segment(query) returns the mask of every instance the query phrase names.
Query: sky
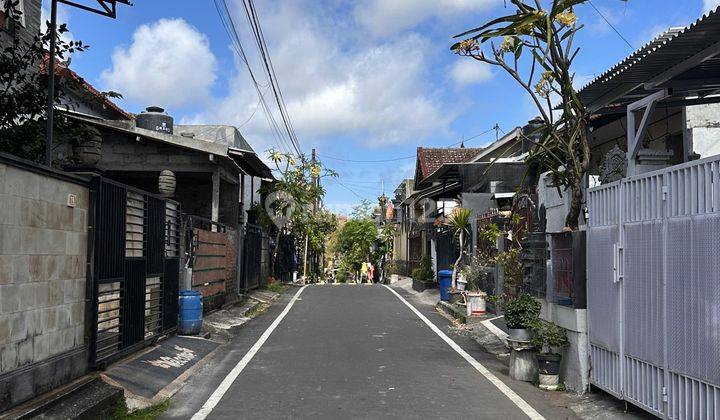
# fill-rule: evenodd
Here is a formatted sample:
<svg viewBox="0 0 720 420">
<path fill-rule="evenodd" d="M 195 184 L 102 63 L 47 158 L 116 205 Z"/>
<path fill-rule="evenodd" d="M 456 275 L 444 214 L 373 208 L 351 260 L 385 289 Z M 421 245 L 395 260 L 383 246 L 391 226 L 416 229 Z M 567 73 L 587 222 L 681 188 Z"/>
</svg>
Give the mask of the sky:
<svg viewBox="0 0 720 420">
<path fill-rule="evenodd" d="M 449 147 L 467 138 L 466 147 L 482 147 L 537 115 L 533 104 L 509 76 L 484 64 L 451 54 L 452 36 L 506 12 L 502 0 L 254 0 L 289 114 L 304 154 L 315 148 L 324 165 L 337 171 L 340 177 L 326 180 L 325 205 L 332 211 L 347 213 L 363 198 L 376 202 L 383 189 L 389 196 L 402 179 L 414 175 L 416 147 Z M 179 123 L 236 125 L 260 156 L 266 157 L 269 149 L 287 148 L 272 133 L 246 69 L 238 59 L 211 0 L 133 0 L 134 6 L 118 6 L 118 19 L 112 20 L 60 5 L 60 18 L 71 30 L 65 37 L 83 41 L 92 48 L 73 57 L 71 67 L 100 90 L 114 90 L 125 96 L 117 104 L 135 114 L 150 105 L 162 105 Z M 720 0 L 591 0 L 599 12 L 585 4 L 575 10 L 584 26 L 575 44 L 582 49 L 575 63 L 576 83 L 583 85 L 671 26 L 686 26 L 720 4 Z M 240 0 L 226 0 L 260 85 L 266 85 Z M 490 129 L 498 123 L 500 131 Z"/>
</svg>

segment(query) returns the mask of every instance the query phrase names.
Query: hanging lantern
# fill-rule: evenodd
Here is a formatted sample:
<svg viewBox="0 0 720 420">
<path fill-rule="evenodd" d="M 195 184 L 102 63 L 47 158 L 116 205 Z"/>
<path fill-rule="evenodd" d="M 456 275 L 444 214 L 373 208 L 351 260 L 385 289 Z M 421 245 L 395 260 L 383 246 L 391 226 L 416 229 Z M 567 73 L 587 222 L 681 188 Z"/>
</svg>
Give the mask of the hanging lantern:
<svg viewBox="0 0 720 420">
<path fill-rule="evenodd" d="M 160 195 L 166 198 L 170 198 L 174 196 L 176 187 L 176 176 L 172 171 L 168 170 L 164 170 L 160 172 L 159 179 L 159 187 L 158 187 Z"/>
</svg>

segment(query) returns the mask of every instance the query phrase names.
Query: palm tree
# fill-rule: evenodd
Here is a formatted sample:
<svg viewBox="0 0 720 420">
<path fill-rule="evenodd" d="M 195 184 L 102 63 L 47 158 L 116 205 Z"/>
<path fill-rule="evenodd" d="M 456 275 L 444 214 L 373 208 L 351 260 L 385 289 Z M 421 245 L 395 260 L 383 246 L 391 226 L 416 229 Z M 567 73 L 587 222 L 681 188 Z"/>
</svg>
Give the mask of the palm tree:
<svg viewBox="0 0 720 420">
<path fill-rule="evenodd" d="M 448 219 L 446 223 L 454 234 L 459 236 L 460 254 L 453 267 L 452 280 L 452 287 L 456 288 L 457 273 L 461 262 L 465 252 L 465 236 L 471 234 L 471 219 L 472 213 L 469 209 L 458 207 L 453 212 Z"/>
</svg>

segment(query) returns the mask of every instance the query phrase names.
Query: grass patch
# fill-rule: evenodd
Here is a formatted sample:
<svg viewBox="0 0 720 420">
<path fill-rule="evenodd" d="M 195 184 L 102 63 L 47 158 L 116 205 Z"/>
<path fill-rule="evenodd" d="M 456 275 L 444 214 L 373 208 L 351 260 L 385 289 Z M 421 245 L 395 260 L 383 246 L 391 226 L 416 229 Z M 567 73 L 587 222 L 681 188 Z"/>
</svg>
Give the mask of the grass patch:
<svg viewBox="0 0 720 420">
<path fill-rule="evenodd" d="M 112 416 L 112 420 L 155 420 L 166 411 L 170 405 L 170 401 L 165 401 L 159 404 L 131 412 L 127 407 L 124 398 L 122 402 L 116 409 Z"/>
<path fill-rule="evenodd" d="M 284 289 L 284 288 L 280 283 L 276 282 L 268 284 L 265 288 L 269 291 L 276 293 L 282 293 Z"/>
<path fill-rule="evenodd" d="M 246 311 L 245 317 L 250 318 L 255 318 L 255 317 L 260 315 L 265 312 L 266 312 L 270 305 L 262 303 L 260 303 L 247 312 Z"/>
</svg>

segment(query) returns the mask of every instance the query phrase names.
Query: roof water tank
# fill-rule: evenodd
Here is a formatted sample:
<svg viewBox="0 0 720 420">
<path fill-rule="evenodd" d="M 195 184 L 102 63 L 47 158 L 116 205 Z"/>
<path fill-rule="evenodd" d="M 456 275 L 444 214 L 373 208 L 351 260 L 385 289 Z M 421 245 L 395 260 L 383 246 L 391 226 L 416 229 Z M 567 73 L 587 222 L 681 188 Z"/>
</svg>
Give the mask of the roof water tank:
<svg viewBox="0 0 720 420">
<path fill-rule="evenodd" d="M 136 116 L 136 127 L 150 130 L 169 134 L 173 134 L 173 117 L 167 114 L 163 108 L 156 106 L 150 106 L 145 109 L 147 110 Z"/>
</svg>

